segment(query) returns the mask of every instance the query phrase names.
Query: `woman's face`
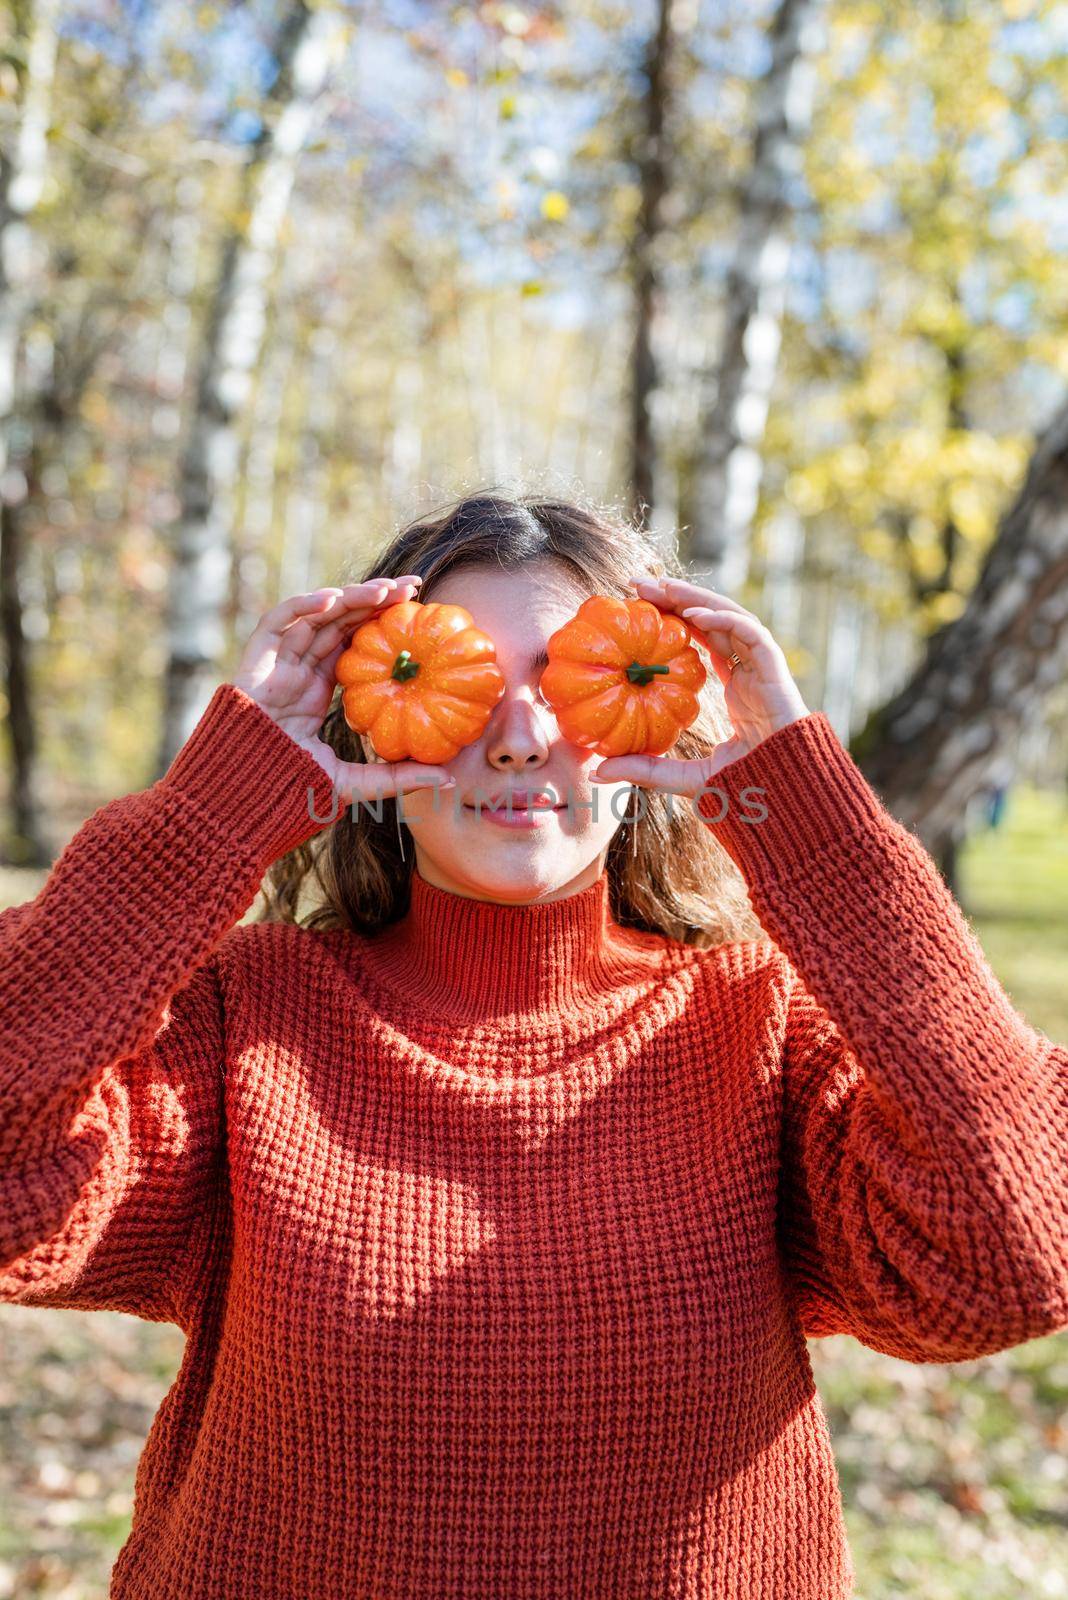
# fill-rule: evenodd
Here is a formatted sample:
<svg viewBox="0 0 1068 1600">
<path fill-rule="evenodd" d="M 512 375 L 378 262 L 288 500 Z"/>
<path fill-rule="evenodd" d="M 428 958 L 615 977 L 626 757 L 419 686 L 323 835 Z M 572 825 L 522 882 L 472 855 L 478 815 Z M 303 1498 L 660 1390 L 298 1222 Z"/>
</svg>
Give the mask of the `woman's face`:
<svg viewBox="0 0 1068 1600">
<path fill-rule="evenodd" d="M 591 784 L 589 774 L 602 758 L 561 737 L 553 712 L 537 690 L 549 636 L 570 617 L 586 594 L 557 563 L 546 559 L 510 573 L 491 566 L 462 568 L 438 581 L 425 599 L 462 605 L 493 640 L 506 687 L 480 738 L 443 765 L 456 778 L 456 789 L 408 791 L 403 797 L 403 818 L 409 825 L 419 874 L 434 885 L 472 897 L 508 903 L 559 898 L 589 885 L 601 874 L 610 841 L 628 809 L 629 784 Z M 532 799 L 544 789 L 554 808 L 523 809 L 518 791 L 530 789 Z M 502 810 L 495 817 L 490 807 L 512 792 L 512 822 Z M 362 744 L 369 760 L 377 759 L 366 737 Z"/>
</svg>

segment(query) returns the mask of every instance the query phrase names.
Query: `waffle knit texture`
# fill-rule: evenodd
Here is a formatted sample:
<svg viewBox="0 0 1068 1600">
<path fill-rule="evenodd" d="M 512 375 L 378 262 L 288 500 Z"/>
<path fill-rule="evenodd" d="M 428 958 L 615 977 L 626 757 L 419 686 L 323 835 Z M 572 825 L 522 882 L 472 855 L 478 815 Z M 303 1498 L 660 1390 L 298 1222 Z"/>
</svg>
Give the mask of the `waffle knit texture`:
<svg viewBox="0 0 1068 1600">
<path fill-rule="evenodd" d="M 240 922 L 272 860 L 328 824 L 333 792 L 324 772 L 242 691 L 223 683 L 163 779 L 99 808 L 70 840 L 37 897 L 0 915 L 0 1298 L 25 1305 L 118 1310 L 182 1327 L 188 1342 L 138 1465 L 133 1526 L 113 1568 L 111 1595 L 121 1600 L 839 1600 L 854 1588 L 836 1467 L 804 1340 L 838 1332 L 910 1362 L 966 1361 L 1068 1327 L 1068 1055 L 1017 1014 L 926 850 L 883 807 L 821 712 L 806 714 L 721 771 L 699 808 L 741 870 L 770 939 L 700 950 L 614 922 L 606 877 L 560 901 L 512 907 L 456 895 L 414 876 L 409 911 L 379 936 Z"/>
</svg>

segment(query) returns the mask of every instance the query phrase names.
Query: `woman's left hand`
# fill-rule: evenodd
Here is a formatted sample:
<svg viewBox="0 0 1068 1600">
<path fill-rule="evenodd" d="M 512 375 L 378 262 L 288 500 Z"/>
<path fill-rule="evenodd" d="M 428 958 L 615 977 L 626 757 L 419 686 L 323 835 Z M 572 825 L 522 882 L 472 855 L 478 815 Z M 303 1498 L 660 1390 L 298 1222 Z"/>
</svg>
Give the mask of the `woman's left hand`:
<svg viewBox="0 0 1068 1600">
<path fill-rule="evenodd" d="M 747 754 L 771 734 L 810 713 L 790 673 L 784 653 L 764 624 L 736 601 L 723 594 L 673 578 L 634 577 L 631 582 L 640 597 L 683 619 L 698 642 L 705 646 L 724 688 L 726 709 L 734 731 L 731 738 L 716 746 L 710 757 L 692 760 L 641 754 L 606 758 L 590 776 L 597 781 L 626 782 L 694 797 L 729 763 Z M 728 657 L 737 652 L 740 662 L 732 671 Z"/>
</svg>

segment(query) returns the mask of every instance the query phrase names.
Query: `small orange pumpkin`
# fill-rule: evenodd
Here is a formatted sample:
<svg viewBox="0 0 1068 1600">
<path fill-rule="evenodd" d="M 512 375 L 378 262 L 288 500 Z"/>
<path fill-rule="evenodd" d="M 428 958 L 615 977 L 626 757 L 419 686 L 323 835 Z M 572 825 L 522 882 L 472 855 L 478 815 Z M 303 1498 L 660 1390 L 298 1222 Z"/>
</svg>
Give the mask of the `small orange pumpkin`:
<svg viewBox="0 0 1068 1600">
<path fill-rule="evenodd" d="M 546 646 L 549 660 L 540 677 L 541 692 L 554 711 L 560 730 L 567 739 L 607 757 L 638 753 L 664 754 L 699 713 L 697 694 L 708 675 L 685 622 L 645 600 L 593 595 L 582 602 L 574 616 L 551 635 Z"/>
<path fill-rule="evenodd" d="M 479 738 L 506 687 L 491 637 L 475 626 L 466 608 L 443 602 L 405 600 L 389 606 L 359 626 L 335 666 L 336 679 L 343 687 L 342 704 L 346 722 L 355 731 L 367 734 L 376 753 L 388 761 L 412 760 L 435 764 L 449 761 L 464 747 Z"/>
</svg>

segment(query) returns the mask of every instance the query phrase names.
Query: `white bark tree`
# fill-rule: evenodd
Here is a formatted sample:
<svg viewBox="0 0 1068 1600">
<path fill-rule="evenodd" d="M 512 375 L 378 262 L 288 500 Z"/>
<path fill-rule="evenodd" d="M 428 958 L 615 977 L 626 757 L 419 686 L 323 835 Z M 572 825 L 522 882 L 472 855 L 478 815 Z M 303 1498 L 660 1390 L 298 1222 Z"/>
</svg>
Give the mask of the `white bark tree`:
<svg viewBox="0 0 1068 1600">
<path fill-rule="evenodd" d="M 820 0 L 782 0 L 770 27 L 771 65 L 757 90 L 753 158 L 739 197 L 736 247 L 725 285 L 723 325 L 715 361 L 702 376 L 701 418 L 694 472 L 692 532 L 687 553 L 700 583 L 737 595 L 749 572 L 752 523 L 760 489 L 764 432 L 779 355 L 790 251 L 787 227 L 790 182 L 800 167 L 804 137 L 809 127 L 815 74 L 812 56 L 824 37 Z"/>
<path fill-rule="evenodd" d="M 198 361 L 193 412 L 177 475 L 180 510 L 173 538 L 173 564 L 169 583 L 164 713 L 158 767 L 161 776 L 193 729 L 217 685 L 225 643 L 225 621 L 231 582 L 233 498 L 241 452 L 240 426 L 262 350 L 267 317 L 270 279 L 301 153 L 325 107 L 324 91 L 341 33 L 339 17 L 329 8 L 310 8 L 299 0 L 286 13 L 275 52 L 278 70 L 264 109 L 262 134 L 250 145 L 242 176 L 242 225 L 235 225 L 224 238 Z"/>
</svg>

